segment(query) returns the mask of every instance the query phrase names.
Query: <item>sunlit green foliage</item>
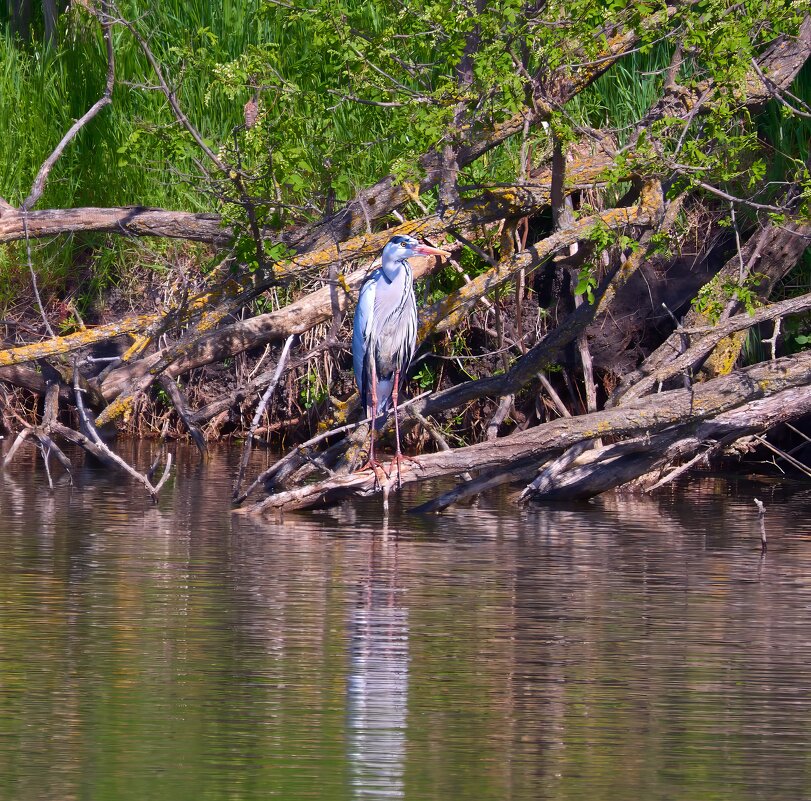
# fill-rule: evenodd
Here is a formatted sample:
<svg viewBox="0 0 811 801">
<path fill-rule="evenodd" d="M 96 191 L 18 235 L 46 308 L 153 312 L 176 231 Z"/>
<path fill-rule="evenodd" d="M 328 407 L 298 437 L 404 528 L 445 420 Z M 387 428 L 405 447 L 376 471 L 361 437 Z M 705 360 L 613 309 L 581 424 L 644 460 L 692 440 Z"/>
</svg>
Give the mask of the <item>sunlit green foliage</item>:
<svg viewBox="0 0 811 801">
<path fill-rule="evenodd" d="M 189 118 L 216 153 L 241 174 L 260 223 L 279 228 L 292 220 L 315 219 L 389 173 L 408 183 L 420 178 L 419 156 L 447 144 L 462 144 L 522 110 L 534 110 L 573 76 L 603 71 L 606 49 L 622 35 L 635 36 L 633 51 L 565 105 L 554 105 L 547 114 L 552 129 L 567 142 L 582 138 L 582 125 L 604 130 L 623 146 L 632 128 L 660 96 L 666 68 L 678 43 L 684 52 L 676 83 L 691 90 L 713 87 L 711 107 L 687 121 L 672 114 L 656 121 L 636 145 L 635 162 L 665 178 L 672 194 L 693 187 L 698 180 L 750 196 L 759 192 L 769 178 L 792 182 L 804 169 L 808 138 L 803 127 L 774 102 L 768 109 L 771 148 L 763 149 L 763 125 L 740 110 L 751 59 L 780 32 L 795 32 L 805 8 L 800 2 L 707 0 L 667 8 L 661 0 L 559 0 L 529 5 L 519 0 L 416 0 L 407 4 L 393 0 L 247 0 L 224 3 L 122 0 L 118 10 L 145 34 Z M 218 211 L 239 224 L 246 208 L 232 180 L 203 158 L 191 138 L 175 120 L 137 43 L 124 27 L 115 26 L 117 84 L 113 104 L 79 134 L 55 167 L 40 207 L 138 204 Z M 98 98 L 104 82 L 105 60 L 99 25 L 78 2 L 60 20 L 58 48 L 51 48 L 36 37 L 24 46 L 4 31 L 0 36 L 0 194 L 14 204 L 26 196 L 37 168 L 72 122 Z M 460 184 L 512 181 L 521 173 L 519 141 L 510 141 L 461 171 Z M 70 247 L 51 251 L 56 276 L 70 271 L 75 258 Z M 537 125 L 529 133 L 532 154 L 549 153 L 549 131 Z M 616 173 L 618 183 L 626 166 L 618 153 Z M 258 265 L 261 260 L 246 253 L 244 263 Z"/>
</svg>

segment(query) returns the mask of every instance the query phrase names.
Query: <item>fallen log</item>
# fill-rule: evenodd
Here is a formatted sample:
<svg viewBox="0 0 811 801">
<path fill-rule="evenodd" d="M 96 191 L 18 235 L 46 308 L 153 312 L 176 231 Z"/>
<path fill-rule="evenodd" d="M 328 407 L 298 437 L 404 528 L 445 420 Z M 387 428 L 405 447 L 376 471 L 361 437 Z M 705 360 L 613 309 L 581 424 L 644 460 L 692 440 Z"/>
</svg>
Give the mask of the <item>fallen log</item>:
<svg viewBox="0 0 811 801">
<path fill-rule="evenodd" d="M 770 429 L 777 425 L 811 413 L 811 386 L 802 386 L 783 391 L 766 398 L 756 399 L 741 406 L 699 423 L 690 422 L 676 426 L 658 435 L 606 448 L 587 464 L 579 465 L 557 477 L 553 483 L 541 491 L 529 492 L 526 497 L 538 500 L 571 500 L 588 498 L 672 466 L 675 459 L 682 460 L 719 441 L 729 444 L 740 438 Z M 642 484 L 663 483 L 657 475 L 655 482 L 649 481 Z"/>
<path fill-rule="evenodd" d="M 643 191 L 638 204 L 630 207 L 612 208 L 577 220 L 543 240 L 501 262 L 422 312 L 420 316 L 420 336 L 424 337 L 430 330 L 445 331 L 457 325 L 479 298 L 510 280 L 521 270 L 529 271 L 560 250 L 587 239 L 594 230 L 600 227 L 614 231 L 635 227 L 646 227 L 658 222 L 663 211 L 663 200 L 658 182 L 649 182 Z"/>
<path fill-rule="evenodd" d="M 25 239 L 27 225 L 27 236 L 32 239 L 51 237 L 58 234 L 88 232 L 110 233 L 127 237 L 158 237 L 175 238 L 226 246 L 232 237 L 232 231 L 223 225 L 221 217 L 215 214 L 195 213 L 139 206 L 103 208 L 86 207 L 40 210 L 24 212 L 8 205 L 0 209 L 0 244 Z"/>
<path fill-rule="evenodd" d="M 762 277 L 757 283 L 758 296 L 765 302 L 775 283 L 794 267 L 807 247 L 811 224 L 789 222 L 780 225 L 769 223 L 750 237 L 740 252 L 735 254 L 706 286 L 706 291 L 725 279 L 735 282 L 739 280 L 740 266 L 743 262 L 748 275 L 756 273 Z M 647 393 L 659 382 L 665 381 L 710 352 L 689 338 L 697 332 L 690 329 L 702 328 L 707 331 L 705 316 L 695 309 L 690 309 L 682 321 L 681 327 L 675 331 L 635 370 L 623 376 L 609 401 L 610 405 L 626 403 Z M 719 322 L 723 328 L 712 327 L 723 334 L 713 341 L 713 348 L 723 337 L 742 329 L 730 324 L 729 315 L 740 311 L 743 305 L 737 298 L 723 298 L 720 288 L 716 291 L 719 301 L 726 301 L 725 319 Z M 784 311 L 780 305 L 760 307 L 749 319 L 757 322 L 804 310 L 803 308 L 791 309 L 792 299 Z M 681 351 L 680 341 L 686 335 L 692 357 L 674 359 Z M 737 314 L 739 323 L 745 316 Z"/>
<path fill-rule="evenodd" d="M 417 462 L 405 466 L 401 473 L 404 484 L 457 475 L 466 471 L 509 471 L 516 463 L 532 458 L 539 463 L 585 440 L 652 436 L 676 425 L 697 424 L 764 398 L 797 388 L 811 395 L 811 352 L 756 365 L 696 386 L 691 390 L 680 389 L 641 399 L 624 407 L 605 410 L 573 418 L 563 418 L 492 441 L 421 456 Z M 367 472 L 333 478 L 275 494 L 245 509 L 250 513 L 261 514 L 333 504 L 347 497 L 372 494 L 376 488 L 376 477 Z"/>
<path fill-rule="evenodd" d="M 41 395 L 45 394 L 46 386 L 46 382 L 41 372 L 38 372 L 32 368 L 17 366 L 0 366 L 0 380 L 14 386 L 20 387 L 36 394 Z M 67 386 L 62 385 L 60 388 L 60 399 L 69 402 L 72 400 L 72 394 Z"/>
<path fill-rule="evenodd" d="M 688 339 L 688 349 L 671 357 L 670 361 L 657 369 L 647 372 L 643 369 L 642 374 L 635 383 L 629 385 L 620 398 L 620 404 L 625 405 L 643 396 L 669 379 L 681 373 L 689 372 L 700 359 L 707 354 L 723 339 L 735 333 L 746 330 L 762 322 L 808 311 L 811 307 L 811 292 L 804 295 L 758 308 L 750 313 L 746 312 L 733 316 L 716 325 L 693 328 L 679 328 L 677 334 Z"/>
</svg>

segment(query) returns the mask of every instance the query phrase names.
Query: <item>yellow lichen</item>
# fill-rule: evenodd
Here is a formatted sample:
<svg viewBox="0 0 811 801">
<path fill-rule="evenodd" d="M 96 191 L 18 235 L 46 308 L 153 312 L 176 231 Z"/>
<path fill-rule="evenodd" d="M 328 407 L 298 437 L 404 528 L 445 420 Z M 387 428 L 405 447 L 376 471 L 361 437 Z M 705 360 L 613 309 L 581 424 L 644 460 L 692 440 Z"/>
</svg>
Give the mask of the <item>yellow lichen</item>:
<svg viewBox="0 0 811 801">
<path fill-rule="evenodd" d="M 723 338 L 718 342 L 706 361 L 704 367 L 705 372 L 713 377 L 725 375 L 729 375 L 735 367 L 747 335 L 747 331 L 742 331 Z"/>
<path fill-rule="evenodd" d="M 106 425 L 121 416 L 132 413 L 133 398 L 130 396 L 121 396 L 114 400 L 101 412 L 96 421 L 98 427 Z"/>
</svg>

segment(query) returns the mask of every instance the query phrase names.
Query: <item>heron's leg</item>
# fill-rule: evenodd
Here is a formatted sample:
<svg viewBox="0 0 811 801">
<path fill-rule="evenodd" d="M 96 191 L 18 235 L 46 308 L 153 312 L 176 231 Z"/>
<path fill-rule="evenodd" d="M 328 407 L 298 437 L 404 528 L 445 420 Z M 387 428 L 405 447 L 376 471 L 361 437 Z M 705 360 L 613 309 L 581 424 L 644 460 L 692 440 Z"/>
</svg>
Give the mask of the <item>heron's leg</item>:
<svg viewBox="0 0 811 801">
<path fill-rule="evenodd" d="M 401 488 L 402 484 L 400 470 L 401 449 L 399 431 L 399 425 L 397 408 L 398 404 L 399 382 L 400 371 L 395 369 L 392 395 L 392 399 L 394 410 L 395 434 L 396 447 L 395 458 L 397 469 L 397 474 L 398 488 Z"/>
<path fill-rule="evenodd" d="M 375 426 L 377 403 L 377 381 L 376 368 L 373 360 L 371 366 L 371 408 L 372 408 L 370 428 L 370 441 L 368 458 L 365 464 L 359 468 L 359 473 L 368 469 L 372 470 L 375 476 L 376 487 L 379 487 L 379 479 L 377 469 L 379 468 L 385 472 L 379 462 L 374 459 Z"/>
<path fill-rule="evenodd" d="M 397 409 L 398 404 L 399 386 L 400 371 L 396 370 L 394 376 L 394 383 L 392 393 L 392 400 L 394 408 L 395 433 L 396 445 L 396 453 L 393 461 L 396 465 L 398 484 L 398 489 L 402 487 L 402 483 L 400 470 L 400 466 L 403 461 L 407 461 L 416 462 L 416 460 L 403 454 L 401 450 L 400 439 L 398 414 Z"/>
<path fill-rule="evenodd" d="M 373 466 L 376 464 L 374 457 L 375 424 L 377 413 L 377 382 L 376 367 L 373 359 L 371 365 L 371 388 L 372 408 L 370 428 L 370 439 L 369 458 L 368 463 Z"/>
</svg>

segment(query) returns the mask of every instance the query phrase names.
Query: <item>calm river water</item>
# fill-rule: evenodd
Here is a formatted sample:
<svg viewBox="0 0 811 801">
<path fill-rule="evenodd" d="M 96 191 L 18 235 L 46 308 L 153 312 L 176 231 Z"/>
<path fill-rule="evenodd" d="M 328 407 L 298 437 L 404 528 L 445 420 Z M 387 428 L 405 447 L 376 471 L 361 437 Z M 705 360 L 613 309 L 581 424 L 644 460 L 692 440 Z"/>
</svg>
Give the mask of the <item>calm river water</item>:
<svg viewBox="0 0 811 801">
<path fill-rule="evenodd" d="M 83 472 L 77 489 L 59 485 L 51 495 L 32 449 L 0 480 L 0 798 L 18 801 L 193 799 L 574 799 L 580 801 L 810 799 L 811 787 L 811 488 L 705 479 L 659 499 L 612 497 L 588 504 L 514 510 L 503 497 L 425 520 L 394 512 L 384 527 L 377 499 L 333 511 L 289 516 L 282 523 L 249 521 L 229 513 L 229 495 L 239 451 L 218 450 L 205 466 L 187 449 L 177 449 L 180 469 L 155 507 L 135 484 L 100 470 Z M 755 496 L 768 503 L 769 551 L 761 558 Z"/>
</svg>

